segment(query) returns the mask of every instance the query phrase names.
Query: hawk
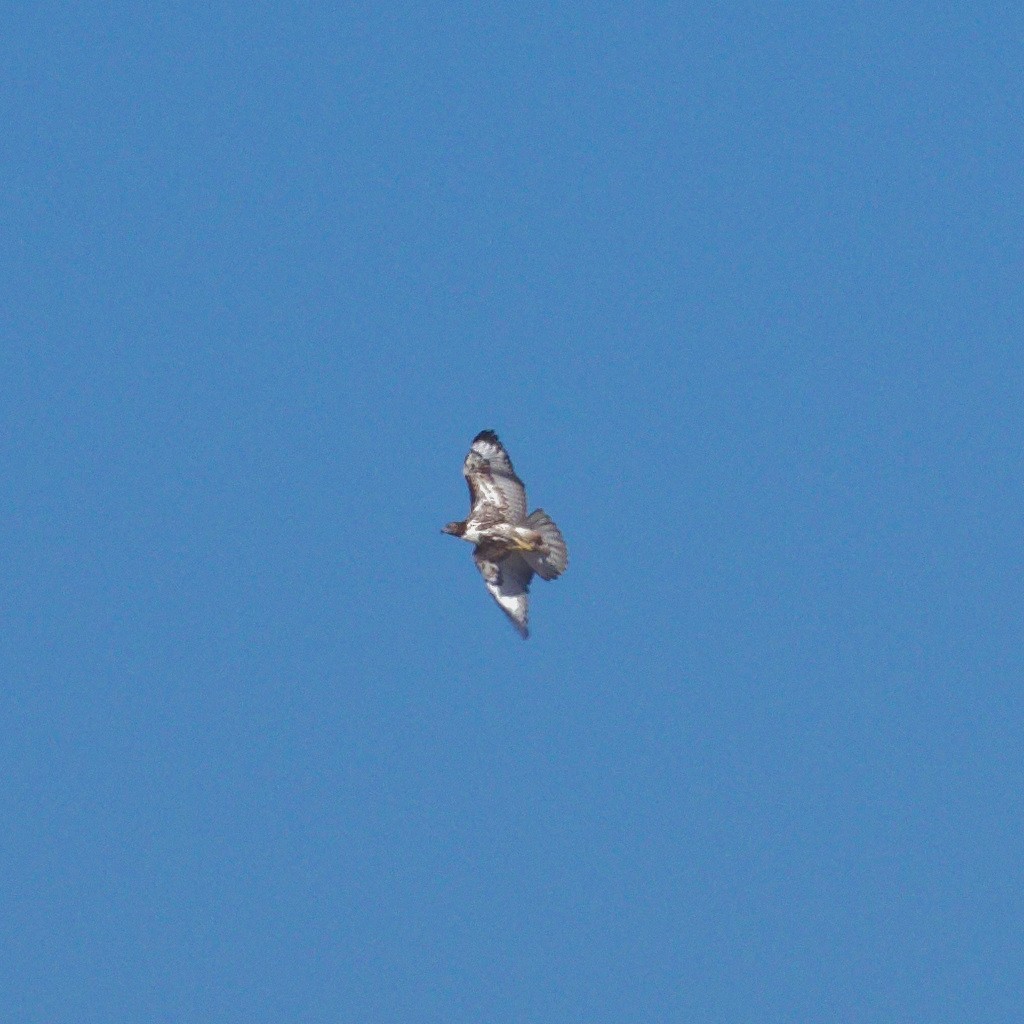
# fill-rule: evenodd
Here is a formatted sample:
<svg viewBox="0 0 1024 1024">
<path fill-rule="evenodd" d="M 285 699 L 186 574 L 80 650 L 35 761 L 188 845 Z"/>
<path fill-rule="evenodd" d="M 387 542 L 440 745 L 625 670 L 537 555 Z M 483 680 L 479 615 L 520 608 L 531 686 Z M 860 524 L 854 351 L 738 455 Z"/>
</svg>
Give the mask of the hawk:
<svg viewBox="0 0 1024 1024">
<path fill-rule="evenodd" d="M 475 545 L 474 560 L 490 593 L 524 639 L 528 636 L 528 589 L 534 574 L 551 581 L 564 573 L 568 563 L 567 549 L 559 528 L 543 510 L 537 509 L 528 516 L 525 488 L 515 472 L 507 452 L 493 430 L 484 430 L 475 437 L 462 467 L 471 496 L 471 508 L 467 520 L 447 524 L 441 532 L 461 538 Z"/>
</svg>

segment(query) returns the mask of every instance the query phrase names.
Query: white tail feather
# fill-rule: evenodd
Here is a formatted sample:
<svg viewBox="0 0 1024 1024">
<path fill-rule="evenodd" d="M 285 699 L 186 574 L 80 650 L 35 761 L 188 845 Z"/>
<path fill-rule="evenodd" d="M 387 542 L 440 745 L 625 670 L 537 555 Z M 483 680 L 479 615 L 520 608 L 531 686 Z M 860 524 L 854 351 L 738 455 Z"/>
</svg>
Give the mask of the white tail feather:
<svg viewBox="0 0 1024 1024">
<path fill-rule="evenodd" d="M 568 554 L 565 542 L 559 529 L 553 520 L 541 509 L 536 509 L 525 521 L 525 525 L 541 534 L 546 548 L 545 552 L 525 552 L 524 557 L 533 570 L 545 580 L 555 579 L 564 572 L 568 564 Z"/>
</svg>

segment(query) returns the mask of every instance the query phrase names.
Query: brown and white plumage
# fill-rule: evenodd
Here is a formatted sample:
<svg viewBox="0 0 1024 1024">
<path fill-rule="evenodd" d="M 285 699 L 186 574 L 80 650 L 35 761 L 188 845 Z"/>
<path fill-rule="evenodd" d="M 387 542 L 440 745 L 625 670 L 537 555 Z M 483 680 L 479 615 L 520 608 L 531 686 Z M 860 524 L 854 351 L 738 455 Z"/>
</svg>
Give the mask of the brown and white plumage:
<svg viewBox="0 0 1024 1024">
<path fill-rule="evenodd" d="M 471 496 L 471 512 L 465 521 L 450 523 L 442 531 L 474 543 L 474 559 L 490 593 L 524 638 L 528 636 L 528 591 L 534 573 L 546 580 L 556 579 L 566 569 L 568 562 L 567 548 L 558 527 L 544 511 L 539 509 L 527 516 L 525 487 L 514 471 L 510 458 L 494 431 L 484 430 L 475 437 L 462 468 Z"/>
</svg>

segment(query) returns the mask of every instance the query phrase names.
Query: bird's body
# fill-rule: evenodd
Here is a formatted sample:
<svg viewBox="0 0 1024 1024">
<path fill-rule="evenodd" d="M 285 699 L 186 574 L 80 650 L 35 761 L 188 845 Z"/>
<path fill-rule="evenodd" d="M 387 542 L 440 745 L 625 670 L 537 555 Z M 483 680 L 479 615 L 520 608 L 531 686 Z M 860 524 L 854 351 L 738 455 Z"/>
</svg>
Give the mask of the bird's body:
<svg viewBox="0 0 1024 1024">
<path fill-rule="evenodd" d="M 465 521 L 449 523 L 442 531 L 475 544 L 474 559 L 491 594 L 525 639 L 528 635 L 528 589 L 534 573 L 547 580 L 558 578 L 567 566 L 569 554 L 558 526 L 540 508 L 527 516 L 525 487 L 515 473 L 506 451 L 494 431 L 484 430 L 474 440 L 463 467 L 471 498 L 470 514 Z"/>
</svg>

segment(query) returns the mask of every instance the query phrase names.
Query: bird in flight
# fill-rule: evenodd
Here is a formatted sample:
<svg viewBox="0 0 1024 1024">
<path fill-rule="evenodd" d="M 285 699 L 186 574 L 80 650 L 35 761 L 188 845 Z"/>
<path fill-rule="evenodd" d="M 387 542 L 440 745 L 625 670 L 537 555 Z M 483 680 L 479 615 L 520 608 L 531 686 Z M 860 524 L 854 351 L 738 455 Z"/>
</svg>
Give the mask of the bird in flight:
<svg viewBox="0 0 1024 1024">
<path fill-rule="evenodd" d="M 534 573 L 546 580 L 555 579 L 565 571 L 568 563 L 568 552 L 559 528 L 543 510 L 538 509 L 527 516 L 526 488 L 516 474 L 506 450 L 493 430 L 484 430 L 475 437 L 462 467 L 471 496 L 471 509 L 466 521 L 448 523 L 441 532 L 461 538 L 475 545 L 473 557 L 489 591 L 524 639 L 528 636 L 528 590 Z"/>
</svg>

